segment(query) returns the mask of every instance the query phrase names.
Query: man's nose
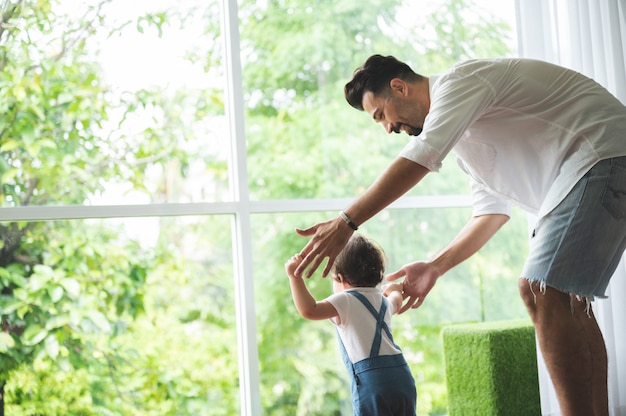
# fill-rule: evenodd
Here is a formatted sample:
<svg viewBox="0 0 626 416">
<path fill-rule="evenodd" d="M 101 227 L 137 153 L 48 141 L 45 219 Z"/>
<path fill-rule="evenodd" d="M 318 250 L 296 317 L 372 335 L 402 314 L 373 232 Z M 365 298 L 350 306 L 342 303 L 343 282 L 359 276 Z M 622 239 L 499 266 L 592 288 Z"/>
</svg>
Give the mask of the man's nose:
<svg viewBox="0 0 626 416">
<path fill-rule="evenodd" d="M 389 134 L 391 134 L 393 131 L 393 123 L 385 121 L 383 124 L 385 131 Z"/>
</svg>

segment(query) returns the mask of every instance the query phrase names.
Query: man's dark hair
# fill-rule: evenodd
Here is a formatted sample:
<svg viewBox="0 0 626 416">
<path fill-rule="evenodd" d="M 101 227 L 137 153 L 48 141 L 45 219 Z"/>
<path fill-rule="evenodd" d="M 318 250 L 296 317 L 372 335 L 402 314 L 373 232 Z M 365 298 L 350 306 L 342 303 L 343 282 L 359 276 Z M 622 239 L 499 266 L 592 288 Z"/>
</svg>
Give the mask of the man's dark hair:
<svg viewBox="0 0 626 416">
<path fill-rule="evenodd" d="M 343 276 L 344 281 L 352 286 L 367 287 L 376 287 L 382 280 L 384 276 L 385 266 L 385 256 L 382 248 L 373 241 L 360 234 L 354 234 L 350 239 L 345 247 L 337 257 L 334 263 L 334 272 Z"/>
<path fill-rule="evenodd" d="M 413 82 L 418 81 L 424 77 L 417 74 L 405 63 L 400 61 L 392 56 L 384 56 L 376 54 L 369 57 L 363 65 L 354 71 L 352 80 L 345 85 L 344 90 L 345 98 L 351 106 L 359 110 L 363 111 L 362 100 L 365 93 L 369 91 L 376 95 L 388 87 L 391 79 L 398 78 L 408 82 Z"/>
</svg>

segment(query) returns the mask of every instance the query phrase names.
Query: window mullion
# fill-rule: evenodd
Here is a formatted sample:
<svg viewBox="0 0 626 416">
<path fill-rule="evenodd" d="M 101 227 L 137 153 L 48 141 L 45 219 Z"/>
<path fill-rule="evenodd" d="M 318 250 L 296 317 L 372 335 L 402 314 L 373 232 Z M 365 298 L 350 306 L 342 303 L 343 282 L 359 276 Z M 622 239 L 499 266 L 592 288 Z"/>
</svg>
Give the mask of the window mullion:
<svg viewBox="0 0 626 416">
<path fill-rule="evenodd" d="M 231 151 L 229 162 L 230 185 L 233 198 L 237 201 L 233 227 L 233 255 L 238 344 L 241 415 L 254 416 L 261 415 L 260 382 L 256 333 L 256 320 L 254 304 L 254 283 L 253 278 L 251 226 L 246 157 L 246 147 L 244 125 L 244 112 L 238 18 L 238 7 L 236 1 L 222 0 L 223 18 L 223 36 L 225 43 L 224 55 L 225 73 L 227 78 L 225 95 L 226 99 L 226 115 L 228 120 Z"/>
</svg>

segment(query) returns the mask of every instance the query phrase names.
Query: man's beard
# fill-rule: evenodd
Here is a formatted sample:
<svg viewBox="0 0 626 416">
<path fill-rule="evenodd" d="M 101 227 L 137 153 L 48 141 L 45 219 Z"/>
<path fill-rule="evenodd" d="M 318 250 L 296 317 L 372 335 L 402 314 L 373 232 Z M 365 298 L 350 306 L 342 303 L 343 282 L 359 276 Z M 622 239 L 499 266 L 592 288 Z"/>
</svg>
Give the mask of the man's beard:
<svg viewBox="0 0 626 416">
<path fill-rule="evenodd" d="M 417 136 L 422 132 L 422 128 L 420 127 L 414 126 L 404 123 L 398 123 L 393 125 L 393 132 L 398 133 L 402 132 L 400 131 L 405 131 L 408 135 L 413 136 Z"/>
</svg>

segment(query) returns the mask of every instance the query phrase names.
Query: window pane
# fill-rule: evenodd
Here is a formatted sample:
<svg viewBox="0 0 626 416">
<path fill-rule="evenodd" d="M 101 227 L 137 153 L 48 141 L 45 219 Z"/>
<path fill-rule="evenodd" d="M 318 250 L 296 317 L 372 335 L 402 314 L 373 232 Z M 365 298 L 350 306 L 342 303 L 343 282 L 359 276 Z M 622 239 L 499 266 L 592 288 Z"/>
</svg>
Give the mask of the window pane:
<svg viewBox="0 0 626 416">
<path fill-rule="evenodd" d="M 195 217 L 190 216 L 97 220 L 18 223 L 0 223 L 0 280 L 1 284 L 0 307 L 3 331 L 0 340 L 0 349 L 10 347 L 10 355 L 0 354 L 0 369 L 8 376 L 5 392 L 7 414 L 51 414 L 212 415 L 230 415 L 239 413 L 239 391 L 236 329 L 230 216 Z"/>
<path fill-rule="evenodd" d="M 427 76 L 438 73 L 457 61 L 470 58 L 513 55 L 513 27 L 481 3 L 482 7 L 466 1 L 422 1 L 417 9 L 412 1 L 383 1 L 379 0 L 328 2 L 306 0 L 285 2 L 264 2 L 241 0 L 240 21 L 248 151 L 248 165 L 252 199 L 327 198 L 353 196 L 362 192 L 400 151 L 409 138 L 405 134 L 389 135 L 366 114 L 349 107 L 343 96 L 343 88 L 355 69 L 371 54 L 393 55 L 409 63 L 417 72 Z M 439 174 L 429 176 L 422 185 L 412 190 L 410 194 L 468 194 L 467 179 L 450 157 Z M 513 1 L 505 2 L 513 11 Z"/>
<path fill-rule="evenodd" d="M 229 142 L 224 112 L 224 80 L 219 1 L 163 1 L 103 2 L 91 0 L 51 3 L 49 12 L 41 1 L 35 10 L 12 7 L 5 15 L 6 25 L 1 47 L 5 57 L 0 81 L 0 102 L 4 104 L 0 131 L 2 135 L 0 150 L 0 206 L 47 205 L 139 204 L 177 202 L 218 202 L 232 200 L 227 169 Z"/>
<path fill-rule="evenodd" d="M 343 414 L 350 414 L 350 387 L 341 358 L 338 354 L 334 328 L 328 321 L 306 321 L 297 314 L 291 296 L 288 279 L 284 271 L 284 262 L 301 248 L 305 240 L 291 231 L 296 227 L 320 218 L 323 214 L 270 214 L 252 216 L 255 293 L 261 378 L 261 395 L 264 415 L 332 415 L 344 408 Z M 312 292 L 320 299 L 331 294 L 331 280 L 315 277 L 307 281 Z"/>
<path fill-rule="evenodd" d="M 295 414 L 299 412 L 309 415 L 350 414 L 350 390 L 346 370 L 339 354 L 334 327 L 327 321 L 308 321 L 300 317 L 293 304 L 288 280 L 283 268 L 286 260 L 301 250 L 307 240 L 293 233 L 295 227 L 305 227 L 334 216 L 335 212 L 319 213 L 266 214 L 253 216 L 255 291 L 261 373 L 261 395 L 266 414 Z M 517 280 L 527 253 L 526 215 L 516 210 L 513 217 L 491 241 L 474 257 L 446 274 L 435 286 L 421 307 L 393 318 L 394 340 L 401 346 L 417 381 L 419 414 L 443 414 L 446 409 L 446 394 L 443 351 L 440 336 L 441 329 L 447 324 L 526 318 L 527 314 L 517 292 Z M 409 262 L 428 259 L 451 240 L 471 215 L 471 208 L 446 208 L 442 209 L 412 209 L 384 211 L 363 225 L 358 231 L 376 240 L 384 249 L 388 259 L 387 272 L 392 272 Z M 330 278 L 322 279 L 320 270 L 305 283 L 318 301 L 332 294 Z"/>
</svg>

